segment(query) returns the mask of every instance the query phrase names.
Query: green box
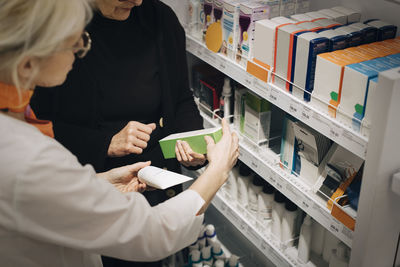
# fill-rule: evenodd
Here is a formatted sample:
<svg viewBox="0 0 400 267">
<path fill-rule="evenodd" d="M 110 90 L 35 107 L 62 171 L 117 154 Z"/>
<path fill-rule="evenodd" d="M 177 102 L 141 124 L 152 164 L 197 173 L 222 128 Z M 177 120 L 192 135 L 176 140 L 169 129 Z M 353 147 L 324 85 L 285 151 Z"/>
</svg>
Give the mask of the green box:
<svg viewBox="0 0 400 267">
<path fill-rule="evenodd" d="M 204 138 L 207 135 L 213 138 L 214 142 L 217 143 L 221 139 L 222 135 L 222 127 L 217 127 L 215 128 L 211 128 L 200 130 L 185 132 L 182 133 L 172 134 L 160 140 L 159 141 L 163 154 L 165 159 L 176 158 L 175 149 L 176 141 L 178 140 L 185 141 L 189 144 L 193 151 L 202 154 L 207 154 L 207 145 Z"/>
</svg>

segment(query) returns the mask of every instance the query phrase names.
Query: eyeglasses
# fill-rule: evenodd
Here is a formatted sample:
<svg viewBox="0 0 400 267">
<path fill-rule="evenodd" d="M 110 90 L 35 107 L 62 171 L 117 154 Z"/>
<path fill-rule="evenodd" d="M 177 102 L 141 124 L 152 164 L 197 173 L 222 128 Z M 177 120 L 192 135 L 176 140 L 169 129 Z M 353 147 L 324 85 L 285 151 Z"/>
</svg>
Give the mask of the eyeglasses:
<svg viewBox="0 0 400 267">
<path fill-rule="evenodd" d="M 71 49 L 73 49 L 73 53 L 79 58 L 84 58 L 91 48 L 91 44 L 92 42 L 89 33 L 86 31 L 84 31 L 79 42 L 79 47 L 75 47 Z"/>
<path fill-rule="evenodd" d="M 81 36 L 81 37 L 77 43 L 72 47 L 62 49 L 62 51 L 68 50 L 72 50 L 72 52 L 79 58 L 84 58 L 91 48 L 91 44 L 92 42 L 89 33 L 86 31 L 84 31 Z"/>
</svg>

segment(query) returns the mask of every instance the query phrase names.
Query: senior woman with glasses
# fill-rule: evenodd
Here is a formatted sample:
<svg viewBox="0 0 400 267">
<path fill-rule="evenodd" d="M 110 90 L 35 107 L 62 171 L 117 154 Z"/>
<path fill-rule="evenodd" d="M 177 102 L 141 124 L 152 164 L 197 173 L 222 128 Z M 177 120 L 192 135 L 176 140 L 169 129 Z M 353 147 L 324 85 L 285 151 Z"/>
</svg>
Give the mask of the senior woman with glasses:
<svg viewBox="0 0 400 267">
<path fill-rule="evenodd" d="M 187 190 L 155 207 L 151 207 L 139 191 L 146 187 L 137 181 L 137 171 L 150 163 L 145 162 L 119 168 L 97 175 L 91 165 L 82 166 L 73 155 L 55 140 L 41 133 L 35 126 L 43 126 L 47 122 L 36 120 L 28 105 L 32 90 L 37 86 L 54 86 L 63 83 L 75 59 L 74 55 L 82 57 L 90 48 L 89 36 L 82 31 L 92 14 L 87 0 L 0 0 L 0 200 L 0 257 L 2 266 L 75 266 L 102 266 L 99 254 L 130 260 L 149 261 L 160 259 L 194 242 L 202 224 L 202 214 L 216 192 L 226 180 L 228 172 L 238 157 L 238 140 L 236 135 L 230 133 L 228 125 L 223 121 L 223 137 L 217 145 L 207 138 L 209 167 Z M 117 188 L 127 193 L 123 194 Z"/>
<path fill-rule="evenodd" d="M 95 0 L 96 10 L 92 21 L 86 28 L 93 40 L 92 49 L 83 60 L 77 60 L 65 83 L 55 88 L 40 88 L 34 92 L 31 103 L 33 109 L 40 119 L 51 120 L 54 124 L 55 138 L 74 154 L 82 164 L 90 164 L 99 172 L 137 162 L 150 160 L 152 165 L 179 173 L 182 165 L 192 168 L 200 167 L 205 164 L 205 156 L 192 151 L 187 142 L 177 142 L 176 151 L 177 159 L 164 159 L 158 141 L 169 134 L 201 129 L 203 125 L 203 121 L 195 104 L 188 80 L 188 71 L 186 59 L 185 33 L 176 16 L 170 8 L 158 0 Z M 151 205 L 156 205 L 182 191 L 183 186 L 179 185 L 165 190 L 145 191 L 144 195 Z M 105 266 L 161 266 L 161 262 L 152 264 L 126 264 L 106 258 Z"/>
</svg>

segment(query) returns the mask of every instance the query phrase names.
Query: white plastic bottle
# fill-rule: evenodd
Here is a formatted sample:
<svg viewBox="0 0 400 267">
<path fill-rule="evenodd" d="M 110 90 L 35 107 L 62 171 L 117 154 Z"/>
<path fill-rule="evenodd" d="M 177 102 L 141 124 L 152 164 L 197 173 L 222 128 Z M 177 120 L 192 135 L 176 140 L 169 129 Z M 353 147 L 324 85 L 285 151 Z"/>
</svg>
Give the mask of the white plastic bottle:
<svg viewBox="0 0 400 267">
<path fill-rule="evenodd" d="M 271 236 L 275 239 L 280 242 L 281 240 L 281 225 L 283 213 L 285 209 L 285 202 L 286 198 L 283 194 L 278 191 L 275 191 L 274 198 L 273 208 L 271 213 L 272 217 Z"/>
<path fill-rule="evenodd" d="M 282 242 L 289 247 L 292 247 L 294 242 L 295 234 L 296 236 L 295 229 L 295 224 L 297 216 L 297 207 L 292 201 L 288 200 L 287 200 L 285 204 L 285 209 L 283 213 L 282 219 L 281 230 L 281 242 Z"/>
<path fill-rule="evenodd" d="M 232 102 L 232 91 L 230 83 L 230 78 L 226 76 L 224 79 L 224 83 L 220 99 L 220 111 L 221 117 L 226 118 L 230 118 L 226 120 L 230 123 L 232 122 L 231 104 Z"/>
<path fill-rule="evenodd" d="M 203 265 L 207 265 L 212 266 L 213 262 L 213 259 L 211 251 L 211 246 L 207 246 L 201 249 L 201 257 Z"/>
<path fill-rule="evenodd" d="M 336 248 L 340 241 L 340 240 L 327 230 L 325 230 L 325 236 L 323 252 L 323 260 L 329 263 L 331 258 L 333 249 Z"/>
<path fill-rule="evenodd" d="M 208 246 L 211 246 L 215 241 L 216 243 L 217 239 L 215 228 L 214 225 L 210 224 L 207 224 L 205 228 L 205 232 L 206 242 Z"/>
<path fill-rule="evenodd" d="M 349 258 L 348 257 L 348 249 L 346 245 L 344 243 L 340 242 L 339 243 L 336 248 L 335 253 L 332 254 L 329 264 L 329 267 L 348 267 L 349 263 L 348 262 Z"/>
<path fill-rule="evenodd" d="M 252 172 L 250 168 L 243 163 L 239 164 L 239 176 L 237 182 L 238 192 L 238 196 L 237 198 L 238 202 L 242 207 L 247 208 L 248 204 L 248 186 L 250 182 Z"/>
<path fill-rule="evenodd" d="M 315 253 L 316 255 L 321 256 L 323 252 L 325 236 L 325 228 L 315 220 L 312 220 L 312 234 L 311 247 L 311 251 Z"/>
<path fill-rule="evenodd" d="M 252 215 L 256 218 L 257 217 L 258 207 L 258 196 L 261 191 L 262 191 L 263 187 L 263 182 L 264 182 L 263 178 L 256 174 L 254 174 L 252 183 L 249 184 L 248 191 L 249 210 Z"/>
<path fill-rule="evenodd" d="M 236 255 L 232 254 L 229 259 L 227 265 L 227 267 L 238 267 L 239 265 L 239 257 Z"/>
<path fill-rule="evenodd" d="M 204 225 L 199 233 L 197 241 L 200 251 L 203 247 L 207 246 L 206 245 L 205 228 L 205 227 Z"/>
<path fill-rule="evenodd" d="M 237 180 L 239 176 L 239 166 L 236 166 L 230 171 L 228 180 L 227 181 L 224 186 L 225 193 L 225 197 L 230 200 L 237 201 L 238 192 L 237 181 Z"/>
<path fill-rule="evenodd" d="M 265 234 L 268 236 L 271 230 L 272 214 L 272 209 L 274 201 L 274 190 L 275 190 L 273 186 L 266 182 L 264 182 L 263 190 L 262 191 L 258 196 L 258 205 L 257 218 L 258 222 L 262 224 L 262 229 L 265 229 L 264 235 Z"/>
<path fill-rule="evenodd" d="M 202 267 L 203 265 L 201 258 L 201 252 L 198 250 L 194 250 L 189 253 L 189 263 L 190 261 L 192 265 L 190 266 L 195 267 Z"/>
<path fill-rule="evenodd" d="M 213 267 L 224 267 L 225 266 L 225 262 L 223 260 L 219 259 L 215 261 Z"/>
<path fill-rule="evenodd" d="M 223 260 L 223 262 L 226 258 L 226 256 L 222 248 L 221 244 L 218 240 L 212 244 L 212 246 L 211 251 L 214 259 L 217 260 Z"/>
<path fill-rule="evenodd" d="M 298 258 L 300 262 L 305 264 L 309 261 L 310 257 L 311 246 L 312 228 L 312 220 L 310 216 L 306 214 L 306 216 L 301 227 L 299 238 L 298 249 Z"/>
</svg>

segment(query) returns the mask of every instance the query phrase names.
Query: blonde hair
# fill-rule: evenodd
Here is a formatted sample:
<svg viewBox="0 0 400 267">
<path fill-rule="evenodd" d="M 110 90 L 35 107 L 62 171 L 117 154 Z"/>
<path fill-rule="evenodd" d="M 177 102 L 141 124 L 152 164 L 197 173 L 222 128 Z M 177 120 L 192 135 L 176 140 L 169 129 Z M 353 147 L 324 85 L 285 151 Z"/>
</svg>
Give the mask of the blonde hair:
<svg viewBox="0 0 400 267">
<path fill-rule="evenodd" d="M 0 0 L 0 74 L 1 78 L 10 81 L 19 88 L 21 84 L 18 77 L 18 65 L 25 57 L 30 56 L 41 58 L 51 55 L 66 39 L 82 29 L 90 21 L 92 14 L 92 0 Z"/>
</svg>

